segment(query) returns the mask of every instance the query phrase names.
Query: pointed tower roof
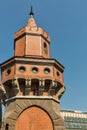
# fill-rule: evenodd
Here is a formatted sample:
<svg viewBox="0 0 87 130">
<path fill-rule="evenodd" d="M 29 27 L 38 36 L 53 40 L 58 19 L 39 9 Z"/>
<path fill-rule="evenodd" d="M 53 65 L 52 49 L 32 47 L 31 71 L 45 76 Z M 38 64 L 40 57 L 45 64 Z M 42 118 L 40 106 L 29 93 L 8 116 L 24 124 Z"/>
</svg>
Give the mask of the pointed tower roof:
<svg viewBox="0 0 87 130">
<path fill-rule="evenodd" d="M 17 56 L 33 57 L 38 58 L 36 57 L 43 58 L 49 58 L 50 56 L 50 36 L 41 28 L 37 26 L 35 20 L 33 16 L 34 16 L 33 9 L 31 5 L 30 15 L 27 25 L 21 29 L 16 32 L 14 36 L 14 55 Z"/>
<path fill-rule="evenodd" d="M 32 30 L 33 27 L 33 29 L 37 29 L 37 26 L 35 20 L 33 16 L 34 15 L 32 5 L 31 8 L 29 15 L 30 13 L 30 18 L 29 18 L 27 26 L 30 27 L 28 28 Z"/>
<path fill-rule="evenodd" d="M 32 34 L 41 35 L 43 37 L 50 43 L 50 36 L 40 27 L 38 27 L 36 23 L 34 18 L 34 14 L 32 6 L 31 5 L 31 9 L 29 14 L 30 16 L 28 20 L 28 21 L 27 25 L 16 32 L 15 31 L 14 38 L 16 40 L 22 36 L 27 33 Z"/>
</svg>

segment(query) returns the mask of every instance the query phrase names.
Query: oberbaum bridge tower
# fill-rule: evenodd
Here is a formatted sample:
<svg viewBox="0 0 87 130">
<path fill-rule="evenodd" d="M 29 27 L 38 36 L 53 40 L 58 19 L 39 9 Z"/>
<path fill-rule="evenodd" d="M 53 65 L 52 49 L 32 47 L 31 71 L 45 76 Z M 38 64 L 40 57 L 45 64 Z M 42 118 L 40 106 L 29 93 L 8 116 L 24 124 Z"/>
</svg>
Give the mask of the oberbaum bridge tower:
<svg viewBox="0 0 87 130">
<path fill-rule="evenodd" d="M 2 101 L 6 108 L 2 125 L 1 126 L 1 130 L 65 130 L 65 126 L 63 118 L 61 117 L 59 104 L 60 106 L 60 99 L 65 90 L 63 76 L 64 67 L 57 60 L 53 59 L 50 58 L 50 36 L 41 28 L 37 26 L 35 20 L 33 16 L 34 14 L 31 7 L 30 16 L 30 17 L 26 26 L 21 29 L 14 34 L 14 57 L 11 58 L 6 61 L 0 65 L 1 71 L 1 77 L 0 88 L 0 97 Z"/>
</svg>

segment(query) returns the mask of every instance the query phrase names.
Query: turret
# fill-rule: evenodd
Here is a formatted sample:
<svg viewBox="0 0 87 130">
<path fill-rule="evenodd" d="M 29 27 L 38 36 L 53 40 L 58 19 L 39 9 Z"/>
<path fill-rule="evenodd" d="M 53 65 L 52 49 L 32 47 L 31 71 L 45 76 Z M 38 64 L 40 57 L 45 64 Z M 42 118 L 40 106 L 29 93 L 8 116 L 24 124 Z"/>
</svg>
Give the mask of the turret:
<svg viewBox="0 0 87 130">
<path fill-rule="evenodd" d="M 65 88 L 64 87 L 63 75 L 64 68 L 57 60 L 53 59 L 50 58 L 50 37 L 42 28 L 38 27 L 37 26 L 35 21 L 33 15 L 32 9 L 31 8 L 30 17 L 28 23 L 25 27 L 16 32 L 14 36 L 14 57 L 5 62 L 1 64 L 2 78 L 2 83 L 4 84 L 8 99 L 11 97 L 13 97 L 19 95 L 33 95 L 42 96 L 44 95 L 51 96 L 57 99 L 60 99 L 61 96 L 64 91 Z"/>
<path fill-rule="evenodd" d="M 2 129 L 3 130 L 8 128 L 10 130 L 23 130 L 21 129 L 30 130 L 54 130 L 63 130 L 65 129 L 64 122 L 60 114 L 59 104 L 60 102 L 60 98 L 64 92 L 65 90 L 63 76 L 64 69 L 63 65 L 58 62 L 57 60 L 50 58 L 50 37 L 42 28 L 38 27 L 36 23 L 33 15 L 34 15 L 32 8 L 31 7 L 30 16 L 30 17 L 26 26 L 21 29 L 14 34 L 14 57 L 4 62 L 0 65 L 1 69 L 2 81 L 2 88 L 4 88 L 2 92 L 5 96 L 5 98 L 3 101 L 6 106 L 6 111 L 4 117 L 4 121 Z M 43 123 L 43 117 L 45 121 Z M 33 112 L 34 114 L 31 113 Z"/>
</svg>

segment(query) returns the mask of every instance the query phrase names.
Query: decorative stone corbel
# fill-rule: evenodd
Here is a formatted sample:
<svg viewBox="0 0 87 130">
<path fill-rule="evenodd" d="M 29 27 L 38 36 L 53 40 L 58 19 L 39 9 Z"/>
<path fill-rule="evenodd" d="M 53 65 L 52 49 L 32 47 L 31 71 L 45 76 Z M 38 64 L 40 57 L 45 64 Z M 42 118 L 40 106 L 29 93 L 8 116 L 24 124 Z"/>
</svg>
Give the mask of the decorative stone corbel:
<svg viewBox="0 0 87 130">
<path fill-rule="evenodd" d="M 19 95 L 20 91 L 20 88 L 19 83 L 17 77 L 15 77 L 12 79 L 12 83 L 14 94 L 14 96 Z"/>
<path fill-rule="evenodd" d="M 51 84 L 50 87 L 49 92 L 48 90 L 49 95 L 53 96 L 55 92 L 55 88 L 57 87 L 57 81 L 54 79 L 53 79 Z"/>
<path fill-rule="evenodd" d="M 43 96 L 41 95 L 43 95 L 44 87 L 44 80 L 40 78 L 39 81 L 39 95 Z"/>
<path fill-rule="evenodd" d="M 25 95 L 29 95 L 29 94 L 31 90 L 31 80 L 28 76 L 28 78 L 26 78 L 25 87 Z"/>
<path fill-rule="evenodd" d="M 57 91 L 56 98 L 58 98 L 59 101 L 61 97 L 64 92 L 65 92 L 66 89 L 63 85 L 58 92 Z"/>
<path fill-rule="evenodd" d="M 27 77 L 26 80 L 26 84 L 25 82 L 26 87 L 32 86 L 31 85 L 31 78 Z"/>
<path fill-rule="evenodd" d="M 0 80 L 0 98 L 2 101 L 3 104 L 7 98 L 6 92 L 2 83 L 1 82 Z"/>
<path fill-rule="evenodd" d="M 53 87 L 57 87 L 57 82 L 54 78 L 52 81 L 52 85 Z"/>
</svg>

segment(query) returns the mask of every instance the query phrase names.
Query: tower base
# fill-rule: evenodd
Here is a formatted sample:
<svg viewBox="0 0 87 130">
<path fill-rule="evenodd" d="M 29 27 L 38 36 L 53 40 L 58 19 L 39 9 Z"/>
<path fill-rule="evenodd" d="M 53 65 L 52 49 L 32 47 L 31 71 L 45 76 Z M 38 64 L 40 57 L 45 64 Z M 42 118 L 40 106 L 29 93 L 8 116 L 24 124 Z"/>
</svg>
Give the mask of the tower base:
<svg viewBox="0 0 87 130">
<path fill-rule="evenodd" d="M 64 121 L 60 114 L 59 102 L 53 98 L 51 97 L 44 97 L 38 96 L 40 97 L 34 96 L 19 96 L 12 98 L 8 100 L 7 100 L 6 104 L 7 106 L 6 111 L 4 116 L 4 120 L 2 128 L 2 130 L 4 130 L 8 128 L 8 130 L 65 130 L 65 126 Z"/>
</svg>

